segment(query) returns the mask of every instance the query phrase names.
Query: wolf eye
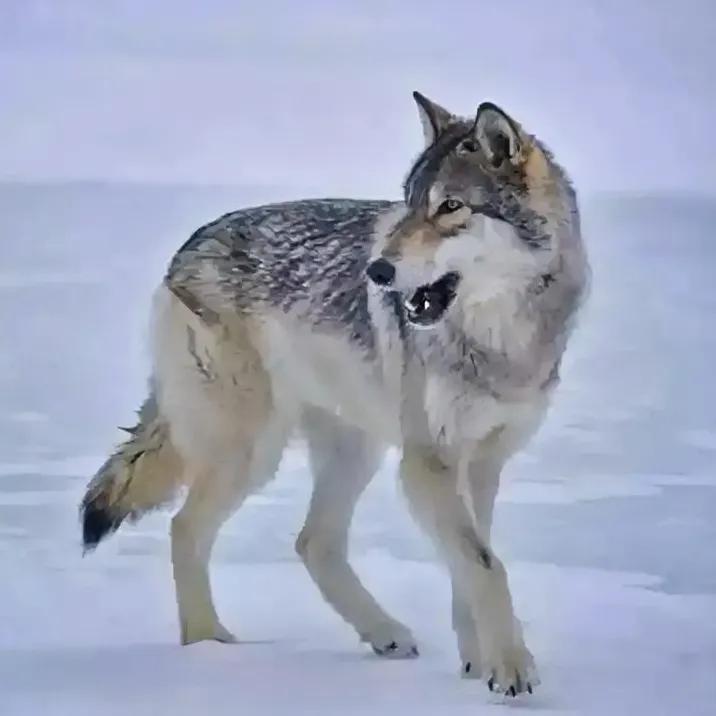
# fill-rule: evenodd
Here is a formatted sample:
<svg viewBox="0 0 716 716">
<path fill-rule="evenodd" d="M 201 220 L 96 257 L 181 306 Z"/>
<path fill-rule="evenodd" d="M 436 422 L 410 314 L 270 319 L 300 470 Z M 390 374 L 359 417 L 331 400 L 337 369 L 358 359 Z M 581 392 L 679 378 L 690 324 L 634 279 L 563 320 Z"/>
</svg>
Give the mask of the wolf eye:
<svg viewBox="0 0 716 716">
<path fill-rule="evenodd" d="M 437 213 L 439 215 L 445 214 L 452 213 L 458 210 L 464 206 L 464 204 L 461 200 L 453 198 L 449 198 L 442 202 L 438 208 Z"/>
</svg>

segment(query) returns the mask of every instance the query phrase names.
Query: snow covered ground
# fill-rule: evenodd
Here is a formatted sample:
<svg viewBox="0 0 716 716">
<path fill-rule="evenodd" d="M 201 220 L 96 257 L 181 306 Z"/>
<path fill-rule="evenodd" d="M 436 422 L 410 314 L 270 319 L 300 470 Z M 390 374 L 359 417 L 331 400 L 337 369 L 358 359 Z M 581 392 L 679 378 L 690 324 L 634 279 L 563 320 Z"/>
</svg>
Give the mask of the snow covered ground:
<svg viewBox="0 0 716 716">
<path fill-rule="evenodd" d="M 421 644 L 420 660 L 387 663 L 369 653 L 323 602 L 292 552 L 311 483 L 299 445 L 288 451 L 277 480 L 227 525 L 217 546 L 214 568 L 216 599 L 224 620 L 246 643 L 178 647 L 167 540 L 168 514 L 158 514 L 122 531 L 90 557 L 81 557 L 76 508 L 86 482 L 116 438 L 115 425 L 128 423 L 143 394 L 146 365 L 142 337 L 148 299 L 169 255 L 199 223 L 236 206 L 299 194 L 289 188 L 270 189 L 8 184 L 0 186 L 0 336 L 0 712 L 1 716 L 265 714 L 482 714 L 506 707 L 481 684 L 461 681 L 449 620 L 447 579 L 408 518 L 392 478 L 393 454 L 359 506 L 352 548 L 357 569 L 383 603 L 412 627 Z M 535 695 L 506 705 L 547 714 L 714 714 L 716 695 L 716 382 L 713 376 L 716 245 L 713 241 L 716 201 L 663 197 L 597 197 L 585 201 L 585 227 L 595 270 L 594 294 L 569 353 L 562 386 L 547 424 L 526 452 L 510 465 L 497 513 L 496 545 L 508 562 L 515 598 L 544 682 Z"/>
</svg>

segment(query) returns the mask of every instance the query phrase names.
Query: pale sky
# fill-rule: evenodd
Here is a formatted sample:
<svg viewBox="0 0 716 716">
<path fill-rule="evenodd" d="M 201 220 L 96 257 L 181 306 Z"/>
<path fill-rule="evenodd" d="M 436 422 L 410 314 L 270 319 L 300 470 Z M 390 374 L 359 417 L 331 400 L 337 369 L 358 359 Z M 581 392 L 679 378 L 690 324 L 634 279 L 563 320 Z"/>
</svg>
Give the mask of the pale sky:
<svg viewBox="0 0 716 716">
<path fill-rule="evenodd" d="M 716 153 L 711 144 L 716 126 L 716 0 L 568 0 L 360 1 L 296 0 L 289 2 L 222 0 L 1 0 L 0 5 L 0 180 L 90 180 L 217 184 L 276 184 L 323 194 L 396 195 L 404 172 L 423 141 L 410 91 L 419 90 L 460 113 L 469 114 L 484 99 L 496 101 L 550 146 L 581 188 L 588 190 L 685 191 L 716 194 Z"/>
</svg>

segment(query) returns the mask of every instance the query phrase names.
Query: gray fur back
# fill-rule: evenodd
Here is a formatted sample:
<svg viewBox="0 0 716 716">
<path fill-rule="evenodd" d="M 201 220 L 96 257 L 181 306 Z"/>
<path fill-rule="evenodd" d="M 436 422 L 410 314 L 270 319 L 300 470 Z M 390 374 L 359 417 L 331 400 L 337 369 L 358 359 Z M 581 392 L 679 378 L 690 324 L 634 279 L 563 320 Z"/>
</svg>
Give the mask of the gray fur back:
<svg viewBox="0 0 716 716">
<path fill-rule="evenodd" d="M 218 292 L 223 306 L 227 302 L 238 311 L 249 312 L 273 307 L 307 320 L 312 326 L 329 331 L 348 332 L 350 339 L 368 353 L 374 353 L 375 340 L 369 314 L 365 270 L 371 251 L 373 226 L 378 215 L 393 206 L 392 202 L 382 201 L 339 199 L 316 199 L 275 204 L 245 209 L 227 214 L 196 231 L 172 259 L 166 278 L 167 284 L 193 310 L 212 321 L 212 299 Z"/>
</svg>

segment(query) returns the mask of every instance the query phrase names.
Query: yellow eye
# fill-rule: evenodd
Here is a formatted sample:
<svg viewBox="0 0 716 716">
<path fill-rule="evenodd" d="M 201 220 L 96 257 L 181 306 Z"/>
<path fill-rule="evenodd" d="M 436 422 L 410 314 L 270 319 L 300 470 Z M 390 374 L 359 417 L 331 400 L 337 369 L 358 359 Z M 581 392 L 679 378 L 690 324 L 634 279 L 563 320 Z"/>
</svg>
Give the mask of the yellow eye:
<svg viewBox="0 0 716 716">
<path fill-rule="evenodd" d="M 437 211 L 437 214 L 441 215 L 455 212 L 464 206 L 464 204 L 461 200 L 454 198 L 449 198 L 442 202 Z"/>
</svg>

